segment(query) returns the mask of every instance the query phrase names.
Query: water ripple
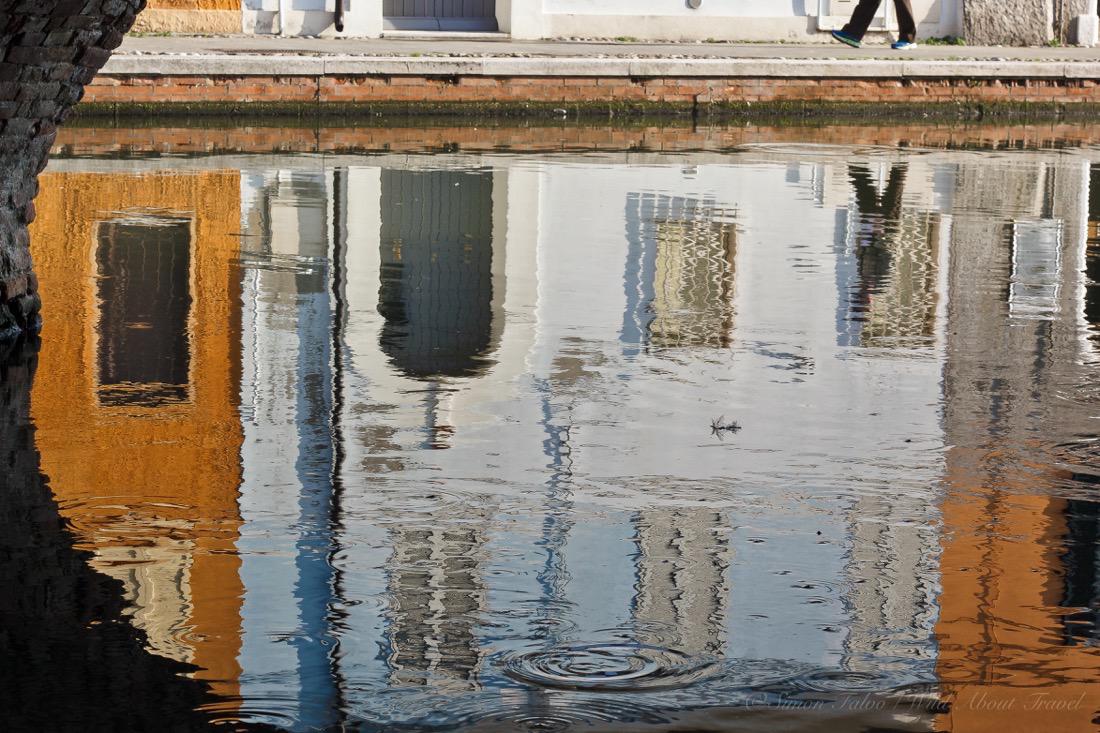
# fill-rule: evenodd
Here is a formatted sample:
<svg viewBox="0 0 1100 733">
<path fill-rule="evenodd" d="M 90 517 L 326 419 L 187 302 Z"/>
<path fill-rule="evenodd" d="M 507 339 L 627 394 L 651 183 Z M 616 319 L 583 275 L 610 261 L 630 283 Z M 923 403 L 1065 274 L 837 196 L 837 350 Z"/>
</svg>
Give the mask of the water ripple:
<svg viewBox="0 0 1100 733">
<path fill-rule="evenodd" d="M 712 674 L 717 667 L 715 658 L 702 655 L 692 655 L 676 650 L 652 645 L 607 643 L 570 646 L 526 653 L 506 661 L 505 672 L 514 679 L 541 687 L 577 690 L 606 690 L 625 691 L 663 689 L 689 685 Z"/>
</svg>

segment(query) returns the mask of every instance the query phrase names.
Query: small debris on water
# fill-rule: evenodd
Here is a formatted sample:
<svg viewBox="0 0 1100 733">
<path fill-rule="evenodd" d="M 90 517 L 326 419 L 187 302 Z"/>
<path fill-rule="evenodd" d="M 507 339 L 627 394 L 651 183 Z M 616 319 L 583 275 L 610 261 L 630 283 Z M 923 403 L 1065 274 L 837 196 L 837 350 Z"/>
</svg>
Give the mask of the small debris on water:
<svg viewBox="0 0 1100 733">
<path fill-rule="evenodd" d="M 712 434 L 722 437 L 726 433 L 736 433 L 740 431 L 741 427 L 737 421 L 726 421 L 723 415 L 718 418 L 711 421 L 711 426 Z"/>
</svg>

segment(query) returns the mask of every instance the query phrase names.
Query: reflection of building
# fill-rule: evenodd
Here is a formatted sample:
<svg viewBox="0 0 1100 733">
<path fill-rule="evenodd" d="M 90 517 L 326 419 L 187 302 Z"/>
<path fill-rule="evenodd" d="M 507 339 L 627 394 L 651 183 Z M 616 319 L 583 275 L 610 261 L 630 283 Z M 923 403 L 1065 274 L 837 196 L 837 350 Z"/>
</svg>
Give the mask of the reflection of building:
<svg viewBox="0 0 1100 733">
<path fill-rule="evenodd" d="M 75 530 L 79 545 L 94 552 L 93 566 L 122 582 L 132 603 L 135 624 L 148 634 L 150 647 L 158 653 L 202 667 L 196 676 L 213 681 L 219 694 L 235 694 L 238 671 L 240 584 L 234 546 L 240 524 L 236 501 L 241 440 L 235 371 L 225 367 L 238 359 L 239 317 L 229 265 L 237 253 L 238 173 L 215 172 L 190 175 L 46 174 L 37 204 L 42 214 L 33 226 L 43 292 L 50 314 L 33 402 L 43 466 L 65 518 Z"/>
<path fill-rule="evenodd" d="M 627 203 L 627 221 L 629 244 L 625 282 L 627 301 L 623 338 L 627 343 L 645 343 L 658 348 L 669 347 L 708 346 L 724 349 L 731 344 L 736 245 L 736 231 L 731 214 L 717 208 L 713 200 L 630 194 Z"/>
<path fill-rule="evenodd" d="M 850 164 L 848 173 L 855 195 L 846 221 L 847 235 L 841 258 L 851 258 L 855 264 L 853 276 L 843 286 L 841 297 L 847 304 L 843 322 L 837 322 L 841 329 L 840 344 L 870 347 L 900 347 L 929 346 L 934 335 L 937 298 L 939 245 L 938 217 L 903 204 L 907 165 L 890 165 L 880 194 L 872 176 L 873 170 L 864 165 Z"/>
<path fill-rule="evenodd" d="M 503 259 L 503 251 L 495 251 L 493 233 L 493 172 L 395 169 L 380 170 L 379 284 L 377 310 L 383 319 L 378 346 L 388 357 L 393 369 L 405 379 L 429 381 L 424 406 L 424 446 L 446 449 L 454 431 L 439 403 L 446 400 L 449 380 L 478 379 L 492 363 L 489 359 L 499 344 L 502 315 L 494 302 L 494 257 Z M 485 518 L 462 510 L 458 516 L 437 519 L 432 527 L 401 527 L 390 531 L 393 553 L 388 564 L 392 603 L 387 616 L 389 681 L 394 686 L 427 685 L 440 688 L 472 688 L 483 651 L 476 631 L 485 602 L 482 575 Z"/>
<path fill-rule="evenodd" d="M 674 635 L 676 649 L 690 653 L 723 654 L 730 588 L 727 579 L 727 570 L 733 554 L 723 532 L 729 521 L 724 512 L 701 509 L 647 509 L 637 514 L 638 571 L 637 592 L 632 615 L 635 621 L 660 623 L 663 636 Z M 647 641 L 644 624 L 638 640 Z"/>
<path fill-rule="evenodd" d="M 387 615 L 388 664 L 390 669 L 390 684 L 394 686 L 422 685 L 443 689 L 474 688 L 484 650 L 477 631 L 484 605 L 484 583 L 482 579 L 484 532 L 479 528 L 489 517 L 479 517 L 464 526 L 456 522 L 442 521 L 439 528 L 421 527 L 394 529 L 389 536 L 394 548 L 389 564 L 390 590 L 392 605 Z"/>
<path fill-rule="evenodd" d="M 281 687 L 272 678 L 300 689 L 294 716 L 303 728 L 326 729 L 337 726 L 341 714 L 339 670 L 333 651 L 337 646 L 333 605 L 340 599 L 342 578 L 331 560 L 338 551 L 340 514 L 338 390 L 341 368 L 333 344 L 338 339 L 339 301 L 332 277 L 341 253 L 333 243 L 340 242 L 341 211 L 332 207 L 332 172 L 278 170 L 257 172 L 242 171 L 240 228 L 247 234 L 242 244 L 241 420 L 244 437 L 239 504 L 244 525 L 271 531 L 259 539 L 243 535 L 237 545 L 244 555 L 240 573 L 245 585 L 242 607 L 241 695 L 262 699 Z M 271 634 L 287 638 L 286 644 L 272 645 Z"/>
<path fill-rule="evenodd" d="M 837 345 L 871 348 L 931 348 L 934 344 L 937 309 L 941 300 L 939 215 L 918 209 L 906 200 L 906 193 L 921 202 L 918 177 L 923 170 L 909 171 L 909 164 L 848 163 L 846 171 L 852 202 L 839 214 L 836 251 L 838 296 Z M 928 658 L 927 644 L 935 617 L 934 584 L 938 554 L 935 537 L 926 524 L 934 494 L 930 487 L 917 484 L 902 491 L 884 491 L 868 485 L 854 497 L 849 512 L 852 544 L 846 573 L 851 585 L 844 596 L 851 612 L 851 624 L 844 644 L 850 669 L 874 669 L 876 653 L 900 657 L 919 655 Z"/>
<path fill-rule="evenodd" d="M 439 171 L 407 157 L 346 161 L 330 170 L 289 158 L 283 170 L 224 175 L 104 178 L 140 208 L 155 193 L 168 204 L 114 215 L 97 176 L 56 175 L 67 189 L 43 194 L 49 222 L 71 221 L 77 232 L 38 239 L 69 244 L 42 256 L 43 276 L 75 284 L 66 302 L 52 303 L 46 342 L 80 355 L 79 365 L 53 358 L 37 410 L 58 497 L 105 570 L 123 577 L 154 649 L 204 665 L 209 678 L 238 679 L 244 699 L 294 699 L 291 715 L 300 727 L 337 727 L 345 710 L 378 715 L 376 691 L 418 702 L 421 688 L 458 696 L 499 674 L 484 655 L 540 640 L 549 645 L 627 638 L 698 652 L 872 671 L 885 658 L 948 679 L 1040 683 L 1084 676 L 1089 599 L 1097 585 L 1091 505 L 1051 500 L 1018 478 L 1021 454 L 1080 423 L 1078 414 L 1046 412 L 1067 369 L 1096 357 L 1071 316 L 1090 322 L 1092 290 L 1077 283 L 1077 265 L 1095 270 L 1081 243 L 1080 170 L 1060 164 L 986 179 L 981 166 L 910 162 L 906 207 L 885 207 L 872 258 L 832 244 L 849 240 L 851 181 L 845 166 L 799 163 L 769 151 L 753 165 L 649 166 L 644 193 L 632 166 L 524 165 L 468 159 Z M 240 220 L 207 221 L 187 195 L 164 190 L 172 183 L 239 206 Z M 100 430 L 137 478 L 129 478 L 66 434 L 74 414 L 86 443 Z M 727 399 L 747 429 L 723 445 L 699 445 Z M 137 519 L 90 500 L 110 493 L 107 479 L 159 504 L 124 497 L 115 504 L 140 507 Z M 853 293 L 870 301 L 852 341 L 837 342 Z M 240 291 L 226 268 L 239 228 L 243 245 Z M 847 348 L 871 343 L 928 347 L 902 355 Z M 1032 671 L 1013 669 L 1016 646 L 1036 654 Z M 775 216 L 775 200 L 802 201 L 797 216 Z M 1081 538 L 1069 554 L 1051 548 L 1063 534 Z M 131 347 L 158 356 L 149 364 L 125 360 Z M 660 346 L 661 360 L 639 352 L 640 343 Z M 144 526 L 144 545 L 120 530 Z M 949 397 L 947 413 L 937 401 L 942 379 Z M 223 376 L 206 374 L 214 354 Z M 941 496 L 946 453 L 949 497 Z"/>
<path fill-rule="evenodd" d="M 947 361 L 944 376 L 947 459 L 940 617 L 935 630 L 941 644 L 937 670 L 940 679 L 972 686 L 958 690 L 948 726 L 967 731 L 1040 730 L 1090 730 L 1094 729 L 1096 653 L 1072 632 L 1074 616 L 1096 603 L 1095 508 L 1082 512 L 1080 503 L 1056 497 L 1056 485 L 1062 475 L 1050 465 L 1066 458 L 1054 446 L 1094 432 L 1088 402 L 1065 399 L 1064 389 L 1081 378 L 1082 326 L 1075 315 L 1088 308 L 1087 287 L 1080 286 L 1078 264 L 1085 261 L 1088 180 L 1081 162 L 1041 163 L 1027 167 L 963 165 L 959 167 L 958 203 L 963 210 L 1008 212 L 1006 216 L 957 216 L 952 232 Z M 1072 460 L 1089 463 L 1095 458 L 1084 456 Z"/>
<path fill-rule="evenodd" d="M 1092 352 L 1100 355 L 1100 166 L 1093 164 L 1089 170 L 1089 216 L 1084 269 L 1085 277 L 1082 312 Z"/>
</svg>

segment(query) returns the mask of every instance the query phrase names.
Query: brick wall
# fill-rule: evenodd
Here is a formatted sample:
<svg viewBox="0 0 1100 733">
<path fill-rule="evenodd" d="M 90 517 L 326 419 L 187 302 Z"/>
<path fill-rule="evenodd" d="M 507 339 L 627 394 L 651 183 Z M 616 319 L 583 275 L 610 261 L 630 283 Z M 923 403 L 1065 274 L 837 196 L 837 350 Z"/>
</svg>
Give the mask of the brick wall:
<svg viewBox="0 0 1100 733">
<path fill-rule="evenodd" d="M 73 105 L 81 99 L 84 88 L 122 40 L 146 0 L 0 0 L 0 169 L 5 173 L 0 179 L 0 340 L 20 331 L 37 329 L 40 304 L 30 258 L 27 225 L 35 216 L 33 200 L 37 192 L 37 174 L 43 169 L 59 123 L 67 118 Z"/>
<path fill-rule="evenodd" d="M 105 104 L 239 105 L 249 103 L 296 104 L 346 103 L 406 106 L 410 112 L 440 110 L 448 104 L 564 105 L 649 105 L 668 108 L 794 102 L 825 102 L 865 104 L 996 103 L 1051 103 L 1100 102 L 1100 82 L 1092 79 L 975 79 L 961 78 L 929 79 L 787 78 L 669 78 L 588 77 L 270 76 L 169 76 L 105 75 L 95 78 L 86 89 L 86 101 Z"/>
</svg>

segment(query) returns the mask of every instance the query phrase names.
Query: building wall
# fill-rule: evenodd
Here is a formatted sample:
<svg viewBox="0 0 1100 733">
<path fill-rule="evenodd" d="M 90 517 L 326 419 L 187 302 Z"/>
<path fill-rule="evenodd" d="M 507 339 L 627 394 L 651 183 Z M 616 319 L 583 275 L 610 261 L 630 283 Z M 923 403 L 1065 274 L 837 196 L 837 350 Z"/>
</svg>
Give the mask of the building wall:
<svg viewBox="0 0 1100 733">
<path fill-rule="evenodd" d="M 841 27 L 853 10 L 857 0 L 795 0 L 779 3 L 768 0 L 705 0 L 699 8 L 657 0 L 495 0 L 499 30 L 524 39 L 573 37 L 610 38 L 627 36 L 641 40 L 706 41 L 820 41 L 822 32 Z M 280 16 L 280 0 L 152 0 L 134 25 L 135 31 L 220 34 L 245 32 L 258 34 L 376 36 L 382 33 L 382 0 L 345 0 L 345 30 L 338 35 L 333 26 L 335 0 L 285 0 L 285 19 Z M 1089 0 L 1009 0 L 1008 5 L 985 0 L 911 0 L 921 38 L 963 35 L 973 45 L 1042 45 L 1050 41 L 1076 42 L 1078 17 L 1089 13 Z M 882 3 L 883 22 L 872 25 L 872 42 L 884 30 L 897 31 L 891 3 Z"/>
<path fill-rule="evenodd" d="M 669 3 L 656 0 L 633 2 L 626 0 L 544 0 L 542 7 L 542 37 L 608 37 L 631 36 L 641 39 L 694 41 L 705 40 L 819 40 L 821 31 L 841 26 L 854 9 L 854 0 L 827 0 L 819 5 L 818 0 L 793 0 L 779 3 L 767 0 L 746 0 L 734 3 L 705 0 L 698 9 L 692 9 L 685 3 Z M 957 0 L 913 0 L 913 9 L 920 25 L 920 35 L 927 37 L 957 34 Z M 894 12 L 885 3 L 881 12 Z M 887 27 L 896 29 L 896 22 L 891 21 Z M 527 37 L 525 33 L 512 31 L 514 35 Z"/>
<path fill-rule="evenodd" d="M 964 22 L 964 33 L 968 42 L 978 45 L 1042 45 L 1052 39 L 1054 17 L 1053 3 L 1049 0 L 967 0 Z"/>
<path fill-rule="evenodd" d="M 240 33 L 242 29 L 242 0 L 150 0 L 148 6 L 138 17 L 133 30 L 139 32 L 209 33 L 213 34 Z"/>
<path fill-rule="evenodd" d="M 696 41 L 711 40 L 819 40 L 821 31 L 841 25 L 854 8 L 854 0 L 826 0 L 821 7 L 826 18 L 819 19 L 818 0 L 793 0 L 781 3 L 764 0 L 740 0 L 734 3 L 717 0 L 707 0 L 696 10 L 683 3 L 670 3 L 659 0 L 608 0 L 496 0 L 496 16 L 499 29 L 517 38 L 612 37 L 629 36 L 639 39 Z M 151 31 L 226 33 L 242 31 L 255 34 L 376 36 L 382 33 L 382 0 L 357 0 L 345 3 L 345 30 L 338 35 L 333 26 L 335 0 L 285 0 L 286 18 L 280 18 L 280 0 L 154 0 L 138 20 L 137 30 Z M 960 33 L 958 0 L 913 0 L 922 36 L 940 36 Z"/>
</svg>

